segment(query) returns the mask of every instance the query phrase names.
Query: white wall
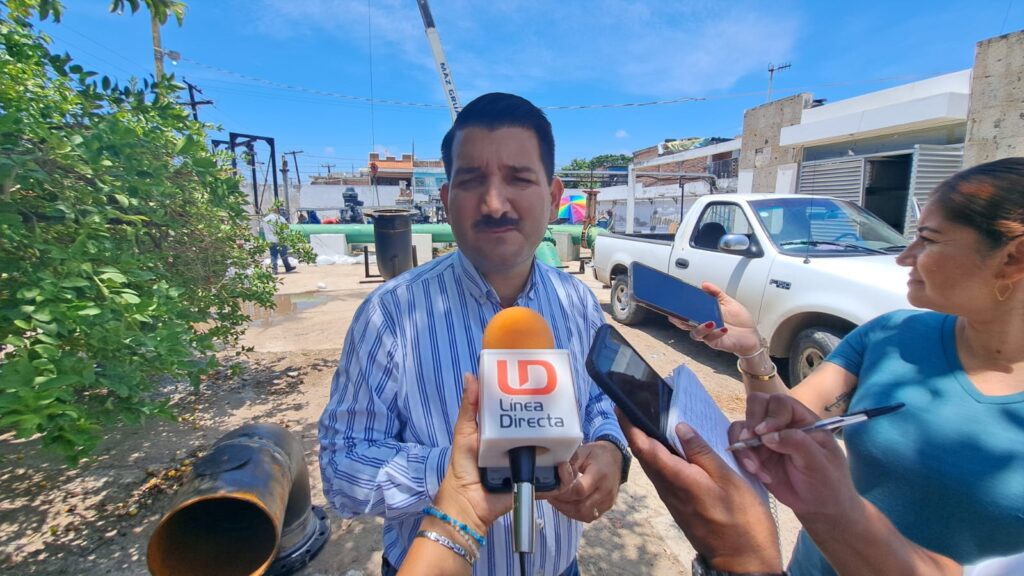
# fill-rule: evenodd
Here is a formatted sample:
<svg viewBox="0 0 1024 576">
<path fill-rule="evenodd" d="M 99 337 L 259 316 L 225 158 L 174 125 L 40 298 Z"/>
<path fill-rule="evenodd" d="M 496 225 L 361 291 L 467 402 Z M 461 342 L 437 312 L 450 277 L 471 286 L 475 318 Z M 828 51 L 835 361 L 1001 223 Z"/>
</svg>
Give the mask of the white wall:
<svg viewBox="0 0 1024 576">
<path fill-rule="evenodd" d="M 803 110 L 800 123 L 782 128 L 779 143 L 784 146 L 801 145 L 815 145 L 966 122 L 970 92 L 971 70 L 964 70 L 820 106 Z"/>
<path fill-rule="evenodd" d="M 969 94 L 970 90 L 972 69 L 960 71 L 930 78 L 826 104 L 818 107 L 805 109 L 802 114 L 801 124 L 817 122 L 852 114 L 947 93 Z"/>
</svg>

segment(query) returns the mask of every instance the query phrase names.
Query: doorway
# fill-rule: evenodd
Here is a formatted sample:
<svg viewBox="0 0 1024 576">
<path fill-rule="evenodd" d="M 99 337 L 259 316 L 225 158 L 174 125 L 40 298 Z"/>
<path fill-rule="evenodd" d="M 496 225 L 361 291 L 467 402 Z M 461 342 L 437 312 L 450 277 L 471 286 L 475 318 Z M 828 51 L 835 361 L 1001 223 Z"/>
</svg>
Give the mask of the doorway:
<svg viewBox="0 0 1024 576">
<path fill-rule="evenodd" d="M 902 234 L 905 228 L 906 208 L 909 194 L 912 154 L 868 158 L 866 160 L 866 173 L 863 206 Z"/>
</svg>

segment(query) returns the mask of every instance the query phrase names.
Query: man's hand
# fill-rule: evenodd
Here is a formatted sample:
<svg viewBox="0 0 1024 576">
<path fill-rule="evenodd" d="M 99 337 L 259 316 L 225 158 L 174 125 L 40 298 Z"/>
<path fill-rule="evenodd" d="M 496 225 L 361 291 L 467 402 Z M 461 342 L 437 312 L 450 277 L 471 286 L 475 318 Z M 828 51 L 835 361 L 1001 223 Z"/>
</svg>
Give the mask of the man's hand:
<svg viewBox="0 0 1024 576">
<path fill-rule="evenodd" d="M 622 454 L 614 444 L 606 441 L 598 441 L 581 446 L 570 461 L 577 473 L 573 482 L 556 494 L 546 496 L 547 500 L 554 508 L 570 518 L 587 523 L 593 522 L 614 505 L 617 495 L 621 476 Z"/>
<path fill-rule="evenodd" d="M 635 427 L 617 410 L 619 421 L 633 453 L 656 488 L 660 498 L 694 547 L 713 569 L 734 572 L 781 572 L 782 565 L 775 525 L 767 505 L 746 481 L 733 471 L 704 441 L 691 427 L 681 422 L 676 429 L 688 459 L 683 459 L 669 452 L 663 445 Z"/>
<path fill-rule="evenodd" d="M 739 441 L 761 436 L 765 446 L 738 451 L 736 456 L 743 468 L 760 479 L 769 491 L 801 517 L 817 516 L 839 518 L 847 516 L 860 507 L 860 498 L 853 484 L 845 454 L 829 431 L 804 432 L 798 429 L 818 421 L 818 416 L 797 400 L 785 394 L 768 395 L 754 392 L 748 397 L 745 422 L 734 423 L 730 429 L 730 441 Z"/>
</svg>

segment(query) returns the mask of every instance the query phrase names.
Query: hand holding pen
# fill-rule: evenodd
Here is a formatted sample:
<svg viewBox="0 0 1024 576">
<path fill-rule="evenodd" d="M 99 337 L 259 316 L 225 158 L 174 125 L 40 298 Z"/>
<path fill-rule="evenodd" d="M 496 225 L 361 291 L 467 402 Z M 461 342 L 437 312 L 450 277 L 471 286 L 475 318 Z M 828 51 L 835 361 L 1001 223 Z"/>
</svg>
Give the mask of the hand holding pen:
<svg viewBox="0 0 1024 576">
<path fill-rule="evenodd" d="M 873 408 L 847 414 L 847 415 L 820 420 L 814 423 L 798 428 L 803 432 L 810 432 L 822 430 L 831 431 L 837 430 L 852 424 L 863 422 L 869 419 L 892 413 L 905 407 L 903 402 L 890 405 Z M 755 437 L 730 444 L 727 450 L 732 451 L 757 447 L 765 444 L 762 436 Z"/>
<path fill-rule="evenodd" d="M 845 454 L 832 434 L 818 434 L 816 430 L 841 428 L 855 422 L 862 422 L 880 414 L 875 410 L 870 415 L 851 413 L 837 419 L 819 420 L 817 415 L 798 401 L 786 394 L 769 395 L 760 393 L 753 393 L 748 396 L 746 421 L 736 422 L 730 428 L 729 438 L 732 443 L 743 443 L 745 449 L 734 450 L 733 454 L 744 469 L 759 479 L 778 500 L 791 508 L 797 515 L 808 514 L 840 518 L 861 501 L 853 484 Z M 900 409 L 884 407 L 887 414 Z"/>
</svg>

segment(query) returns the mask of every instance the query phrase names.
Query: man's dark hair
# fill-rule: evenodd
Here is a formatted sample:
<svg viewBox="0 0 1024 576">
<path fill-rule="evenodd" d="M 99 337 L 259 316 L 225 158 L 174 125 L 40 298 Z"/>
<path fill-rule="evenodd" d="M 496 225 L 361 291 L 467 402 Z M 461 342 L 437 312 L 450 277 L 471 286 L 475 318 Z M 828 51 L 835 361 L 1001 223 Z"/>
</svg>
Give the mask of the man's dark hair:
<svg viewBox="0 0 1024 576">
<path fill-rule="evenodd" d="M 551 125 L 544 112 L 522 97 L 505 93 L 489 93 L 476 98 L 461 110 L 452 126 L 443 139 L 441 148 L 443 161 L 447 178 L 451 181 L 453 162 L 453 142 L 458 131 L 471 127 L 476 127 L 492 130 L 514 127 L 527 129 L 533 131 L 538 141 L 541 159 L 549 184 L 554 178 L 554 140 Z"/>
</svg>

